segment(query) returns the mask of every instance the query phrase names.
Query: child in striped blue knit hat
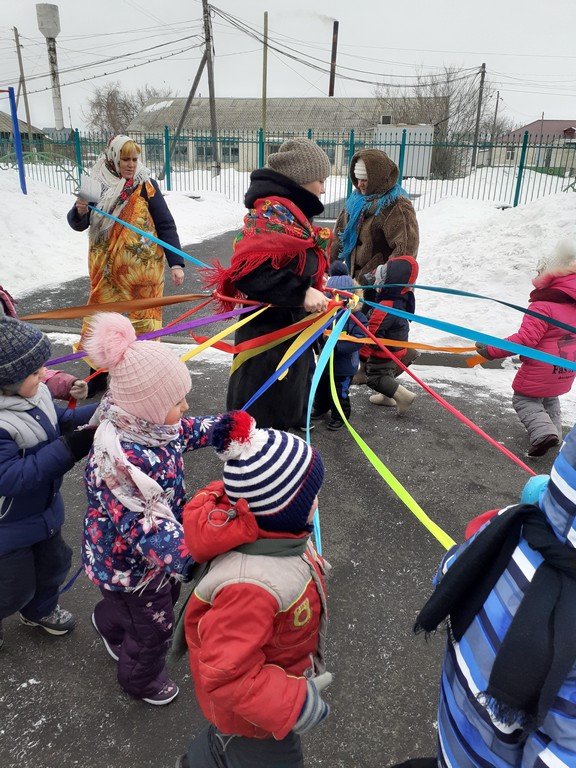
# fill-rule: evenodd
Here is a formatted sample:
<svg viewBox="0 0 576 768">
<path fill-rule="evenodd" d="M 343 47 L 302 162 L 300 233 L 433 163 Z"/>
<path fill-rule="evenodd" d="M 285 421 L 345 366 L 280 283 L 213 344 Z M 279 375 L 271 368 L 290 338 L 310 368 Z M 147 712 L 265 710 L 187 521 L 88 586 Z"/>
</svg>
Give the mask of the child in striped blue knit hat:
<svg viewBox="0 0 576 768">
<path fill-rule="evenodd" d="M 297 435 L 273 429 L 258 429 L 253 418 L 245 411 L 227 413 L 215 428 L 212 442 L 224 464 L 223 481 L 215 481 L 200 491 L 184 508 L 185 542 L 197 563 L 210 563 L 210 568 L 198 583 L 186 609 L 185 630 L 196 696 L 209 725 L 195 738 L 177 764 L 182 768 L 268 765 L 303 766 L 300 736 L 327 718 L 330 709 L 319 694 L 332 680 L 325 668 L 323 647 L 326 627 L 325 562 L 310 543 L 309 535 L 325 470 L 319 453 Z"/>
</svg>

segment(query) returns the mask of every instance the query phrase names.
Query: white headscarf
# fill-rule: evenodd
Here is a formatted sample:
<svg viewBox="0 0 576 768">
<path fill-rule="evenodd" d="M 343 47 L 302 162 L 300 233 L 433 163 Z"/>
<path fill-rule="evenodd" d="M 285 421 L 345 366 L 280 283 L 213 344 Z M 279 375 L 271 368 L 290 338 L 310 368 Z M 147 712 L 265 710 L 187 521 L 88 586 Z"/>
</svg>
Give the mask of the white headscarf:
<svg viewBox="0 0 576 768">
<path fill-rule="evenodd" d="M 101 191 L 97 207 L 118 217 L 126 201 L 120 201 L 119 197 L 127 181 L 121 176 L 119 164 L 123 145 L 132 139 L 125 135 L 119 135 L 112 138 L 105 149 L 97 159 L 90 172 L 90 178 L 101 184 Z M 107 236 L 114 223 L 110 218 L 91 212 L 90 241 L 94 242 Z M 150 176 L 148 170 L 138 158 L 134 176 L 134 186 L 150 180 Z"/>
</svg>

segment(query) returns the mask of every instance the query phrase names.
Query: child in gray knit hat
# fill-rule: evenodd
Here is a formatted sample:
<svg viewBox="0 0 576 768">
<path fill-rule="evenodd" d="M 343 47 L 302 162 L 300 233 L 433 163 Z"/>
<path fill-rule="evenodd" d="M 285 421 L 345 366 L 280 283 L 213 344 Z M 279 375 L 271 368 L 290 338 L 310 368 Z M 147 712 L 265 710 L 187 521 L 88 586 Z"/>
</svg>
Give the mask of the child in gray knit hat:
<svg viewBox="0 0 576 768">
<path fill-rule="evenodd" d="M 83 406 L 72 411 L 55 406 L 49 391 L 42 381 L 44 366 L 50 355 L 50 343 L 47 337 L 33 326 L 11 317 L 0 317 L 0 648 L 3 643 L 2 620 L 19 611 L 22 624 L 33 627 L 40 627 L 52 635 L 66 635 L 74 626 L 74 617 L 58 605 L 58 591 L 65 579 L 71 563 L 71 550 L 62 537 L 60 531 L 64 521 L 63 501 L 59 491 L 63 475 L 90 450 L 94 430 L 79 430 L 74 427 L 86 424 L 94 413 L 96 405 Z"/>
</svg>

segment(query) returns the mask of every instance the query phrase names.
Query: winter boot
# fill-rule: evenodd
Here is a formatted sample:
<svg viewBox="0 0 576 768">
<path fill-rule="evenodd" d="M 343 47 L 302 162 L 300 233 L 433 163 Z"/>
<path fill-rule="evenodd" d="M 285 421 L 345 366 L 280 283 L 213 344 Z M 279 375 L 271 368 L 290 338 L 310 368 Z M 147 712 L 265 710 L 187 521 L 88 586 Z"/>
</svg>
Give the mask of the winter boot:
<svg viewBox="0 0 576 768">
<path fill-rule="evenodd" d="M 402 415 L 409 407 L 417 395 L 401 385 L 398 386 L 393 398 L 396 402 L 398 413 L 398 415 Z"/>
<path fill-rule="evenodd" d="M 366 366 L 365 362 L 361 361 L 360 364 L 359 369 L 352 379 L 352 385 L 362 385 L 367 383 Z"/>
<path fill-rule="evenodd" d="M 383 394 L 379 393 L 374 393 L 376 394 L 371 395 L 369 399 L 371 403 L 382 406 L 391 407 L 396 406 L 396 401 L 393 399 L 388 397 Z"/>
<path fill-rule="evenodd" d="M 560 441 L 557 435 L 550 434 L 546 436 L 538 442 L 531 444 L 526 456 L 531 458 L 544 456 L 548 451 L 549 449 L 558 445 Z"/>
</svg>

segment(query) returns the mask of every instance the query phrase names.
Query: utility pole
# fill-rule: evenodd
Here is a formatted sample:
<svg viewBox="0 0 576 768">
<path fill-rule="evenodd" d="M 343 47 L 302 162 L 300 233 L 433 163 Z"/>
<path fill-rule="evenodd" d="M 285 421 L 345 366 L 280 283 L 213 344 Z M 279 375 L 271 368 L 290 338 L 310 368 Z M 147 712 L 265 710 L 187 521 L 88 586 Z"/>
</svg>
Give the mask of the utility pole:
<svg viewBox="0 0 576 768">
<path fill-rule="evenodd" d="M 219 176 L 221 169 L 218 147 L 218 138 L 215 99 L 213 62 L 213 50 L 212 35 L 209 4 L 208 6 L 208 0 L 202 0 L 205 37 L 205 48 L 208 78 L 212 143 L 213 158 L 212 169 L 213 176 Z"/>
<path fill-rule="evenodd" d="M 264 11 L 264 25 L 263 48 L 263 61 L 262 84 L 262 130 L 264 143 L 266 140 L 267 102 L 267 69 L 268 47 L 268 12 Z"/>
<path fill-rule="evenodd" d="M 496 102 L 494 115 L 491 134 L 490 147 L 490 158 L 489 165 L 492 165 L 493 153 L 493 145 L 497 127 L 497 117 L 500 97 L 499 95 L 499 91 L 497 91 L 496 96 Z"/>
<path fill-rule="evenodd" d="M 334 91 L 336 68 L 337 49 L 338 37 L 339 22 L 334 19 L 333 27 L 332 50 L 331 54 L 330 75 L 328 95 L 330 97 L 334 96 Z"/>
<path fill-rule="evenodd" d="M 482 62 L 480 74 L 480 81 L 478 102 L 474 137 L 473 142 L 471 166 L 473 170 L 476 165 L 477 154 L 480 124 L 482 105 L 483 93 L 486 70 L 486 64 Z"/>
<path fill-rule="evenodd" d="M 206 52 L 204 52 L 186 102 L 177 127 L 172 139 L 169 149 L 169 157 L 172 158 L 173 153 L 176 142 L 180 134 L 191 105 L 207 60 Z M 166 173 L 166 161 L 158 178 L 160 181 L 164 180 Z"/>
<path fill-rule="evenodd" d="M 28 99 L 21 50 L 18 30 L 15 26 L 13 29 L 19 67 L 20 77 L 19 88 L 21 85 L 24 101 L 28 131 L 29 151 L 34 152 L 33 135 Z"/>
</svg>

